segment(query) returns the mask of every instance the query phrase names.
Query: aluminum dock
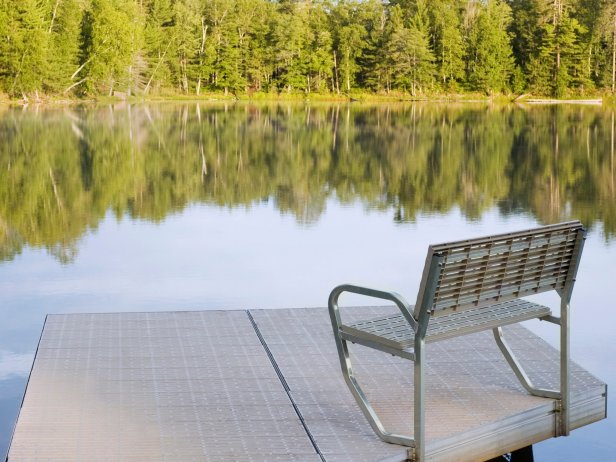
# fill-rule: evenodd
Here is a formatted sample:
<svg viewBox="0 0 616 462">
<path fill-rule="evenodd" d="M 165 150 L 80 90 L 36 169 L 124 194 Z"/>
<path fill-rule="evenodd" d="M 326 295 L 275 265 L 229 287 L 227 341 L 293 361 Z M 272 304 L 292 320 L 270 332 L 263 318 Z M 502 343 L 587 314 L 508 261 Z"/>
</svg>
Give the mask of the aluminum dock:
<svg viewBox="0 0 616 462">
<path fill-rule="evenodd" d="M 304 462 L 365 461 L 407 461 L 407 448 L 382 442 L 373 432 L 344 383 L 326 307 L 297 309 L 51 315 L 47 317 L 8 455 L 8 462 L 186 461 L 300 461 Z M 482 461 L 555 436 L 555 400 L 530 396 L 520 385 L 488 331 L 428 345 L 426 459 L 433 461 Z M 386 425 L 394 431 L 412 434 L 412 362 L 358 346 L 354 347 L 354 369 Z M 558 351 L 520 325 L 505 328 L 510 344 L 538 386 L 558 388 Z M 572 364 L 571 429 L 606 418 L 607 385 L 576 364 Z M 359 307 L 346 311 L 359 319 L 383 313 L 383 307 Z"/>
</svg>

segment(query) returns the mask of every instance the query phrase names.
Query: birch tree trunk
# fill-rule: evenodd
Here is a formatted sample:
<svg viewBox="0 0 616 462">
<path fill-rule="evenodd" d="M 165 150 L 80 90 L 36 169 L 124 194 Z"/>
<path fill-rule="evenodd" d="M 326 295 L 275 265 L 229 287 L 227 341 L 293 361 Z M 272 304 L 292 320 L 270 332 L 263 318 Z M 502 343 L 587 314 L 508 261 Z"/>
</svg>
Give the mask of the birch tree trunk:
<svg viewBox="0 0 616 462">
<path fill-rule="evenodd" d="M 612 36 L 612 94 L 616 93 L 616 8 L 614 14 L 614 33 Z"/>
<path fill-rule="evenodd" d="M 51 33 L 52 32 L 54 23 L 56 18 L 58 6 L 59 6 L 60 0 L 56 0 L 53 10 L 49 28 L 47 33 Z"/>
</svg>

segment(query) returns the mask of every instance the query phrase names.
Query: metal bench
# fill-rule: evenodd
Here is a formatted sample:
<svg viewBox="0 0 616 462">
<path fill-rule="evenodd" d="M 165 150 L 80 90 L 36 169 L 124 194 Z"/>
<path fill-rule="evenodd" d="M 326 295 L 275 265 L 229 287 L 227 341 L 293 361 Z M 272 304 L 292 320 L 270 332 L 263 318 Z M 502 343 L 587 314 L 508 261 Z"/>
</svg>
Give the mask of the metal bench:
<svg viewBox="0 0 616 462">
<path fill-rule="evenodd" d="M 383 441 L 411 447 L 414 461 L 425 461 L 425 381 L 424 376 L 425 344 L 492 328 L 497 344 L 519 381 L 530 394 L 555 399 L 559 402 L 558 435 L 569 435 L 569 304 L 586 233 L 579 220 L 523 231 L 429 246 L 416 304 L 410 306 L 399 294 L 346 284 L 336 287 L 330 294 L 328 306 L 344 378 L 358 404 L 374 430 Z M 414 433 L 412 437 L 387 432 L 353 374 L 347 342 L 359 344 L 414 361 Z M 504 339 L 501 326 L 537 318 L 560 325 L 560 390 L 539 389 L 533 385 Z M 344 291 L 394 302 L 400 311 L 396 314 L 348 324 L 342 324 L 338 301 Z M 553 316 L 549 308 L 520 297 L 554 290 L 560 297 L 560 317 Z"/>
</svg>

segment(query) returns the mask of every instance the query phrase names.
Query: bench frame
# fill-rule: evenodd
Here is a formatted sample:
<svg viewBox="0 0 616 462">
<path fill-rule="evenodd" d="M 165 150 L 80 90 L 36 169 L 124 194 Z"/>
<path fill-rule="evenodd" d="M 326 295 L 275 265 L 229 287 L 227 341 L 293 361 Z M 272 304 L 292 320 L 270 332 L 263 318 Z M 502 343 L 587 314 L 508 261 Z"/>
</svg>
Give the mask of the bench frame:
<svg viewBox="0 0 616 462">
<path fill-rule="evenodd" d="M 425 444 L 425 348 L 430 318 L 445 313 L 454 313 L 470 309 L 491 306 L 504 300 L 514 300 L 526 295 L 555 290 L 560 297 L 560 316 L 542 315 L 539 319 L 560 325 L 560 390 L 548 390 L 535 387 L 506 341 L 501 326 L 526 319 L 509 319 L 492 328 L 495 340 L 501 352 L 522 385 L 530 394 L 556 400 L 556 437 L 569 435 L 570 373 L 569 316 L 571 295 L 586 234 L 580 222 L 573 221 L 519 232 L 430 246 L 416 304 L 412 306 L 403 297 L 396 293 L 348 284 L 339 285 L 330 293 L 328 306 L 343 377 L 364 415 L 377 435 L 384 441 L 410 447 L 409 456 L 413 461 L 422 462 L 426 459 Z M 521 272 L 519 291 L 493 297 L 495 302 L 479 297 L 464 306 L 445 300 L 446 309 L 439 310 L 438 289 L 443 280 L 451 250 L 466 249 L 468 257 L 478 247 L 489 258 L 492 251 L 503 243 L 538 242 L 543 238 L 542 254 L 544 267 L 547 261 L 553 262 L 551 251 L 553 236 L 566 236 L 567 251 L 559 250 L 562 261 L 560 266 L 567 265 L 556 283 L 550 285 L 551 280 L 541 281 L 544 276 L 544 269 L 539 272 L 537 287 L 528 288 L 524 278 L 531 258 L 527 257 Z M 354 375 L 347 342 L 356 343 L 414 361 L 414 436 L 408 436 L 391 433 L 386 430 Z M 342 322 L 338 301 L 339 297 L 346 292 L 391 301 L 395 304 L 414 335 L 412 348 L 395 347 L 373 335 L 359 335 L 350 333 Z M 463 335 L 485 329 L 465 329 L 448 337 Z M 509 278 L 507 267 L 511 263 L 505 263 L 504 278 Z M 465 280 L 464 271 L 458 271 L 459 279 Z M 480 293 L 486 292 L 482 281 Z M 458 293 L 458 301 L 463 297 Z"/>
</svg>

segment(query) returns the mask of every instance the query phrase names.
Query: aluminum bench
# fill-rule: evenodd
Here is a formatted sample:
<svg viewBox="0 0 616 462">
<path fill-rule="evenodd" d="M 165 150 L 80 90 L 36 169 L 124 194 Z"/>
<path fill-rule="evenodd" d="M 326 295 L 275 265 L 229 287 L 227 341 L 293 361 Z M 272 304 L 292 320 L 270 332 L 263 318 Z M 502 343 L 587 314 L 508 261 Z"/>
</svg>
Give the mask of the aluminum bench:
<svg viewBox="0 0 616 462">
<path fill-rule="evenodd" d="M 423 462 L 425 458 L 425 344 L 489 329 L 493 330 L 495 341 L 520 382 L 530 394 L 557 400 L 559 404 L 558 421 L 558 435 L 569 435 L 569 405 L 570 399 L 569 376 L 569 304 L 586 233 L 579 220 L 517 232 L 430 246 L 428 252 L 415 306 L 409 305 L 400 294 L 347 284 L 336 287 L 330 294 L 328 306 L 343 375 L 355 399 L 375 432 L 383 441 L 409 446 L 415 461 Z M 348 342 L 355 343 L 414 361 L 414 436 L 394 434 L 386 431 L 354 375 L 349 355 Z M 534 386 L 506 342 L 501 326 L 531 319 L 545 320 L 560 326 L 560 390 L 539 389 Z M 342 323 L 338 300 L 344 291 L 391 301 L 398 307 L 400 313 L 347 324 Z M 547 291 L 556 291 L 560 298 L 560 316 L 554 316 L 549 308 L 522 298 Z"/>
</svg>

